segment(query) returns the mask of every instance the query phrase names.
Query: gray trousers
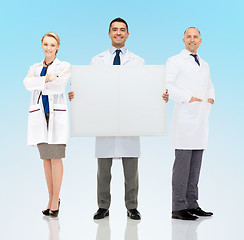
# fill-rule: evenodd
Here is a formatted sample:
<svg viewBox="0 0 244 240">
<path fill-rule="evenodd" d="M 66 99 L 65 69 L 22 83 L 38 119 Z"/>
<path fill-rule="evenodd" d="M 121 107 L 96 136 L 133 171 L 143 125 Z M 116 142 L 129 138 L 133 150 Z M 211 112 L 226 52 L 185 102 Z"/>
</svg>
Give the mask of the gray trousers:
<svg viewBox="0 0 244 240">
<path fill-rule="evenodd" d="M 199 206 L 197 202 L 198 198 L 198 184 L 201 166 L 202 160 L 203 150 L 183 150 L 175 149 L 175 161 L 173 166 L 172 181 L 172 210 L 177 211 L 185 209 L 197 208 Z"/>
<path fill-rule="evenodd" d="M 138 202 L 137 203 L 138 189 L 138 158 L 129 158 L 125 157 L 127 158 L 122 158 L 124 174 L 125 194 L 125 205 L 127 209 L 132 209 L 137 208 Z M 112 158 L 98 158 L 97 184 L 97 195 L 98 207 L 101 208 L 109 209 L 111 200 L 110 187 L 111 178 L 111 174 Z"/>
</svg>

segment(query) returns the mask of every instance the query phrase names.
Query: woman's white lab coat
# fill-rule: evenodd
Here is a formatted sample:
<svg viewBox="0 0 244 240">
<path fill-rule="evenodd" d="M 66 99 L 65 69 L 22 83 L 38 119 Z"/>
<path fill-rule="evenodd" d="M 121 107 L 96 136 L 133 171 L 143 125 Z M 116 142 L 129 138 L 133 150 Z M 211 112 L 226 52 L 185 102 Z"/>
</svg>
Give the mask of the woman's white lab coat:
<svg viewBox="0 0 244 240">
<path fill-rule="evenodd" d="M 31 66 L 25 79 L 24 80 L 24 85 L 26 89 L 32 92 L 29 110 L 28 129 L 28 145 L 35 145 L 39 143 L 58 144 L 66 144 L 68 136 L 68 115 L 67 102 L 66 98 L 65 89 L 71 74 L 70 69 L 70 65 L 68 62 L 60 61 L 56 58 L 52 64 L 48 67 L 46 75 L 52 75 L 53 81 L 45 83 L 46 76 L 40 76 L 41 71 L 43 67 L 43 62 L 35 64 Z M 44 95 L 48 95 L 49 101 L 49 120 L 48 129 L 43 107 L 41 93 Z"/>
<path fill-rule="evenodd" d="M 140 137 L 96 137 L 96 150 L 95 152 L 96 158 L 111 158 L 132 157 L 140 157 Z M 95 56 L 91 61 L 91 65 L 113 65 L 113 61 L 114 57 L 112 51 L 116 50 L 113 46 L 111 48 L 104 52 Z M 128 50 L 122 47 L 122 51 L 125 51 L 123 56 L 121 54 L 121 65 L 141 65 L 145 64 L 144 59 L 134 54 Z"/>
<path fill-rule="evenodd" d="M 176 102 L 173 117 L 171 135 L 171 146 L 176 149 L 206 149 L 208 138 L 208 118 L 211 106 L 208 102 L 208 98 L 214 98 L 214 88 L 210 78 L 210 73 L 209 66 L 205 61 L 200 58 L 200 68 L 191 55 L 190 52 L 185 49 L 179 54 L 168 59 L 166 66 L 166 83 L 169 93 L 170 98 Z M 202 102 L 195 102 L 189 103 L 192 96 L 202 99 Z"/>
</svg>

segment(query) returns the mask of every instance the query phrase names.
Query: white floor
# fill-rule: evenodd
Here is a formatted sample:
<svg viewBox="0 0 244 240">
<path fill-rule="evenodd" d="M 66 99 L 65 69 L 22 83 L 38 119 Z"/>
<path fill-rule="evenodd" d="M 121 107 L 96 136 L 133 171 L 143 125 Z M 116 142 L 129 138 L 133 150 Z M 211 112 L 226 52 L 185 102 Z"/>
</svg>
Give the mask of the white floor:
<svg viewBox="0 0 244 240">
<path fill-rule="evenodd" d="M 242 168 L 232 164 L 228 165 L 228 154 L 223 155 L 222 159 L 216 158 L 214 151 L 205 152 L 200 183 L 200 198 L 199 203 L 204 210 L 214 211 L 214 216 L 210 218 L 201 218 L 196 221 L 171 220 L 171 171 L 173 160 L 173 153 L 167 145 L 167 139 L 161 138 L 148 138 L 142 139 L 143 154 L 141 159 L 139 168 L 140 178 L 139 205 L 138 209 L 142 215 L 142 221 L 134 221 L 127 218 L 123 200 L 124 191 L 122 166 L 120 161 L 114 161 L 112 172 L 112 200 L 109 217 L 99 221 L 93 221 L 93 214 L 97 211 L 96 198 L 96 161 L 93 156 L 93 140 L 80 138 L 70 140 L 70 147 L 67 151 L 67 157 L 64 161 L 64 178 L 61 193 L 61 205 L 59 219 L 51 219 L 42 216 L 41 211 L 47 203 L 47 193 L 42 166 L 42 161 L 38 159 L 37 149 L 25 147 L 24 143 L 11 154 L 15 156 L 12 160 L 8 159 L 1 163 L 0 174 L 0 186 L 1 190 L 0 239 L 7 240 L 68 240 L 72 239 L 105 240 L 155 240 L 159 239 L 172 240 L 236 240 L 243 239 L 242 231 L 244 223 L 243 216 L 244 212 L 243 205 L 243 179 Z"/>
</svg>

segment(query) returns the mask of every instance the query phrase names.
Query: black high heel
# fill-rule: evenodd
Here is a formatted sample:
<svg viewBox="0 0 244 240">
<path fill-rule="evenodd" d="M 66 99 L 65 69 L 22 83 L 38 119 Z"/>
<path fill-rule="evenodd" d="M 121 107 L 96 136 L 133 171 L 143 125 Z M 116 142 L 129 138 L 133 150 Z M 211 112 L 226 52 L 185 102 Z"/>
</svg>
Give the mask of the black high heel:
<svg viewBox="0 0 244 240">
<path fill-rule="evenodd" d="M 59 208 L 58 210 L 50 210 L 49 216 L 52 217 L 58 217 L 59 212 Z"/>
<path fill-rule="evenodd" d="M 50 209 L 47 209 L 42 211 L 43 215 L 48 216 L 49 216 L 49 213 Z"/>
<path fill-rule="evenodd" d="M 56 210 L 50 210 L 49 212 L 49 216 L 52 217 L 58 217 L 60 204 L 60 198 L 59 200 L 58 209 Z"/>
</svg>

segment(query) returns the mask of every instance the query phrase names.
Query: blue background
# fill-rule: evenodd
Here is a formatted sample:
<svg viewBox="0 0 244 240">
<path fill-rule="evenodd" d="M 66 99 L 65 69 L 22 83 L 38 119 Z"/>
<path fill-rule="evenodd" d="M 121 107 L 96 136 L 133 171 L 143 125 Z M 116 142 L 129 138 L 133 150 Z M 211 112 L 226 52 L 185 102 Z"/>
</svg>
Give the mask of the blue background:
<svg viewBox="0 0 244 240">
<path fill-rule="evenodd" d="M 12 198 L 22 191 L 25 187 L 29 190 L 29 185 L 33 186 L 32 190 L 36 194 L 33 182 L 43 181 L 42 186 L 45 192 L 45 183 L 37 150 L 26 146 L 27 119 L 30 93 L 26 91 L 23 85 L 23 81 L 31 64 L 44 60 L 40 42 L 42 37 L 46 32 L 53 31 L 60 36 L 61 44 L 57 58 L 75 65 L 88 65 L 92 57 L 110 47 L 111 42 L 108 36 L 108 27 L 111 20 L 117 17 L 122 17 L 128 22 L 130 35 L 126 43 L 126 47 L 136 54 L 144 58 L 148 65 L 164 65 L 169 57 L 178 53 L 184 48 L 182 40 L 184 30 L 190 26 L 196 26 L 201 32 L 203 41 L 199 49 L 200 56 L 209 63 L 212 81 L 215 87 L 216 95 L 216 100 L 210 115 L 210 124 L 209 147 L 205 154 L 201 183 L 202 190 L 206 195 L 201 198 L 208 203 L 207 192 L 212 192 L 212 198 L 219 199 L 224 206 L 228 205 L 228 199 L 235 199 L 234 204 L 240 204 L 244 196 L 242 183 L 244 182 L 243 171 L 244 166 L 242 153 L 244 129 L 243 92 L 244 87 L 243 70 L 243 41 L 244 37 L 243 24 L 244 20 L 243 13 L 244 5 L 243 1 L 176 1 L 130 1 L 126 0 L 121 2 L 111 1 L 12 1 L 1 3 L 0 13 L 1 25 L 1 36 L 0 40 L 1 52 L 0 64 L 1 68 L 1 136 L 0 185 L 6 193 L 13 189 Z M 70 194 L 74 194 L 74 189 L 70 185 L 69 179 L 77 175 L 77 183 L 84 181 L 86 174 L 90 173 L 92 181 L 90 190 L 94 197 L 91 209 L 91 213 L 95 210 L 96 206 L 95 192 L 96 164 L 94 156 L 94 138 L 70 138 L 65 163 L 64 189 L 66 184 Z M 140 166 L 141 185 L 143 185 L 145 176 L 151 178 L 155 175 L 157 167 L 161 165 L 166 182 L 162 183 L 162 190 L 170 187 L 170 178 L 173 159 L 173 151 L 169 146 L 169 137 L 144 137 L 142 141 L 142 162 Z M 167 103 L 169 135 L 173 106 L 173 102 Z M 11 201 L 10 197 L 1 198 L 2 204 Z M 80 167 L 87 161 L 91 161 L 95 165 Z M 143 195 L 143 188 L 140 201 L 146 200 L 147 194 Z M 151 183 L 147 178 L 148 182 L 148 192 L 152 191 L 149 187 Z M 168 195 L 168 204 L 170 210 L 170 195 Z M 71 89 L 68 85 L 67 92 Z M 27 180 L 21 180 L 25 176 Z M 226 202 L 222 202 L 224 197 Z"/>
</svg>

